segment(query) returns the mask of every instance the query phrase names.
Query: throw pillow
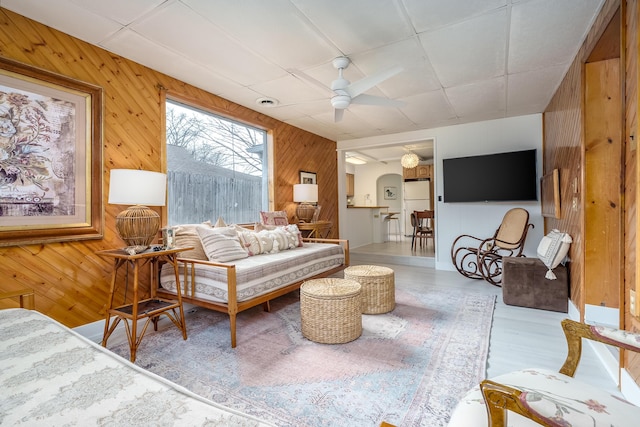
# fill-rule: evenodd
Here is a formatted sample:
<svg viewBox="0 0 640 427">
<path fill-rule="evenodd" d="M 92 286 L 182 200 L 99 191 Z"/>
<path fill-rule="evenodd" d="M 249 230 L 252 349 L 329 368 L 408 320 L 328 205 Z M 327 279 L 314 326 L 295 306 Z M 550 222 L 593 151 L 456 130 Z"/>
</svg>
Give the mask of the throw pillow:
<svg viewBox="0 0 640 427">
<path fill-rule="evenodd" d="M 211 228 L 211 223 L 208 221 L 201 224 L 183 224 L 174 227 L 174 247 L 193 247 L 193 249 L 181 252 L 180 251 L 179 257 L 202 260 L 208 260 L 207 256 L 202 245 L 200 238 L 195 229 L 200 226 L 207 228 Z"/>
<path fill-rule="evenodd" d="M 228 226 L 227 225 L 222 218 L 223 217 L 218 217 L 218 218 L 215 224 L 214 225 L 215 228 L 224 227 Z"/>
<path fill-rule="evenodd" d="M 234 227 L 225 227 L 213 228 L 197 227 L 196 230 L 200 238 L 202 245 L 207 256 L 210 261 L 221 262 L 227 262 L 239 259 L 246 258 L 248 255 L 247 251 L 241 245 L 237 234 Z"/>
<path fill-rule="evenodd" d="M 285 211 L 274 211 L 266 212 L 262 211 L 260 212 L 262 224 L 269 225 L 283 226 L 288 225 L 288 219 L 287 215 Z"/>
<path fill-rule="evenodd" d="M 556 280 L 556 277 L 552 270 L 559 265 L 561 261 L 565 258 L 568 252 L 572 239 L 567 233 L 563 233 L 558 230 L 554 229 L 543 237 L 537 249 L 537 254 L 540 259 L 548 269 L 545 278 L 552 280 Z"/>
<path fill-rule="evenodd" d="M 236 225 L 235 227 L 239 240 L 242 245 L 247 251 L 249 256 L 257 255 L 261 253 L 261 246 L 256 232 L 252 230 Z"/>
<path fill-rule="evenodd" d="M 301 233 L 299 229 L 296 224 L 291 224 L 284 226 L 275 226 L 260 224 L 255 224 L 254 229 L 258 232 L 265 230 L 276 230 L 278 229 L 285 233 L 287 238 L 290 241 L 285 249 L 290 249 L 296 247 L 300 247 L 304 245 L 303 238 Z M 280 250 L 284 250 L 281 247 Z"/>
</svg>

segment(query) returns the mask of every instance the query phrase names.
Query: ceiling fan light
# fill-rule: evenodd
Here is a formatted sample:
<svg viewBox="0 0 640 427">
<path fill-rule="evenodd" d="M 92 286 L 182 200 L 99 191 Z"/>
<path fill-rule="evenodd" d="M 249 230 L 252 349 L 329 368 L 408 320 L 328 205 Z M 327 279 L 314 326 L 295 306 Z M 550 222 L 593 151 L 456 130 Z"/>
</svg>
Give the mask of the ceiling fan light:
<svg viewBox="0 0 640 427">
<path fill-rule="evenodd" d="M 401 165 L 405 168 L 409 169 L 413 168 L 417 166 L 419 162 L 419 159 L 417 155 L 413 153 L 407 153 L 409 154 L 404 154 L 401 158 Z"/>
<path fill-rule="evenodd" d="M 331 98 L 331 102 L 332 106 L 336 109 L 345 109 L 349 107 L 351 101 L 351 97 L 347 95 L 337 95 Z"/>
</svg>

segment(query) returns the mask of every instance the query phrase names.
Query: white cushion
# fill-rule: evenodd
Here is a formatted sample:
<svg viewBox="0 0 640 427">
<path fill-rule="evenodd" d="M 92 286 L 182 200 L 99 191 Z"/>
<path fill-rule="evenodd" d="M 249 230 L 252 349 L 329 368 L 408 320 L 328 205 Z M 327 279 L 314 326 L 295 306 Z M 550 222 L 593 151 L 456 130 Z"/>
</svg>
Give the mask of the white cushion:
<svg viewBox="0 0 640 427">
<path fill-rule="evenodd" d="M 552 270 L 559 265 L 561 261 L 565 258 L 568 252 L 572 239 L 567 233 L 563 233 L 555 229 L 542 238 L 542 239 L 537 249 L 537 254 L 540 259 L 548 269 L 548 271 L 545 276 L 547 279 L 554 280 L 556 277 Z"/>
<path fill-rule="evenodd" d="M 227 262 L 239 259 L 246 258 L 248 255 L 247 251 L 241 245 L 237 234 L 234 227 L 223 227 L 213 228 L 197 227 L 196 230 L 200 238 L 202 245 L 207 256 L 210 261 L 221 262 Z"/>
<path fill-rule="evenodd" d="M 600 389 L 554 371 L 541 369 L 528 369 L 502 375 L 491 379 L 498 383 L 513 387 L 525 393 L 521 397 L 524 404 L 544 418 L 551 419 L 558 425 L 603 427 L 636 425 L 634 420 L 640 420 L 640 408 L 620 398 Z M 459 402 L 449 421 L 448 427 L 487 427 L 487 415 L 483 398 L 479 387 L 475 387 Z M 507 427 L 539 426 L 539 424 L 517 414 L 508 412 Z"/>
</svg>

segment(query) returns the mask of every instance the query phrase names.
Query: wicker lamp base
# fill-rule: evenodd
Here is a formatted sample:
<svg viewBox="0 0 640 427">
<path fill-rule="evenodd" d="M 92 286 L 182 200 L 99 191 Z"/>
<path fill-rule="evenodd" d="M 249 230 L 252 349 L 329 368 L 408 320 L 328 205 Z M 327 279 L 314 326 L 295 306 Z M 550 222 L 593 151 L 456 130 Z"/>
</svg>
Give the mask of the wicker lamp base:
<svg viewBox="0 0 640 427">
<path fill-rule="evenodd" d="M 143 251 L 151 244 L 156 237 L 159 229 L 161 221 L 158 213 L 146 206 L 139 205 L 135 205 L 118 214 L 116 218 L 116 230 L 124 242 L 130 247 L 140 247 Z"/>
<path fill-rule="evenodd" d="M 303 222 L 311 222 L 316 209 L 315 206 L 308 203 L 300 203 L 296 210 L 296 214 L 299 220 Z"/>
</svg>

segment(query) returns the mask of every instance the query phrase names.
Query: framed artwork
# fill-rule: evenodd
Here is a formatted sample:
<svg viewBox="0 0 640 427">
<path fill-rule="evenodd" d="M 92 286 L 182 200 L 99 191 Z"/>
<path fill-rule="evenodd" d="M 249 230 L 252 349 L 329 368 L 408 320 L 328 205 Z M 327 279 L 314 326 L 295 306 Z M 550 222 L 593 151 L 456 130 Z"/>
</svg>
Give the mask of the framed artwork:
<svg viewBox="0 0 640 427">
<path fill-rule="evenodd" d="M 8 59 L 0 57 L 0 246 L 6 246 L 101 238 L 103 231 L 102 186 L 102 88 Z"/>
<path fill-rule="evenodd" d="M 544 175 L 541 179 L 541 198 L 542 216 L 560 219 L 561 217 L 560 195 L 559 182 L 559 169 L 555 169 L 551 172 Z"/>
<path fill-rule="evenodd" d="M 397 187 L 393 186 L 385 186 L 384 189 L 384 199 L 387 200 L 396 200 L 397 198 Z"/>
<path fill-rule="evenodd" d="M 317 184 L 317 174 L 313 172 L 301 171 L 300 172 L 300 183 L 303 184 Z"/>
</svg>

